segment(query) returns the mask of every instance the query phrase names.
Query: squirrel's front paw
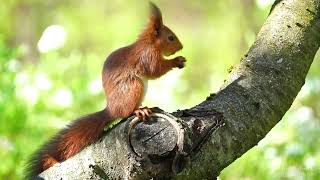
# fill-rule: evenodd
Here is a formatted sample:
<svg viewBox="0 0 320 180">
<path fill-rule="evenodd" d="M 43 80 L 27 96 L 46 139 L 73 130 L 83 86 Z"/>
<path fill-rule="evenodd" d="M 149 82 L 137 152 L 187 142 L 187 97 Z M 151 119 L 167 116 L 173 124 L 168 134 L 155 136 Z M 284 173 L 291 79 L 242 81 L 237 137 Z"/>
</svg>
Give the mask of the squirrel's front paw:
<svg viewBox="0 0 320 180">
<path fill-rule="evenodd" d="M 180 68 L 180 69 L 184 67 L 185 65 L 186 60 L 183 56 L 179 56 L 174 59 L 176 67 Z"/>
</svg>

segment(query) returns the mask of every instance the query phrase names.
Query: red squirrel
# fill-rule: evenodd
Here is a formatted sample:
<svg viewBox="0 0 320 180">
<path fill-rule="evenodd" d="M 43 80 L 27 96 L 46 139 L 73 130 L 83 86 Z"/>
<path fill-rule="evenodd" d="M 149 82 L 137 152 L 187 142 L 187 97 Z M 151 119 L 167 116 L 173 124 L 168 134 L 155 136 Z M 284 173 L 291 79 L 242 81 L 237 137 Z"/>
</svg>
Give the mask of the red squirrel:
<svg viewBox="0 0 320 180">
<path fill-rule="evenodd" d="M 140 108 L 145 92 L 145 86 L 144 81 L 147 79 L 154 79 L 163 75 L 173 68 L 183 68 L 186 60 L 181 56 L 169 60 L 165 60 L 164 56 L 169 56 L 182 49 L 182 45 L 176 36 L 167 26 L 163 25 L 162 19 L 162 15 L 158 7 L 152 3 L 150 3 L 151 10 L 148 24 L 135 42 L 128 46 L 119 49 L 111 53 L 104 64 L 102 74 L 102 80 L 107 102 L 106 108 L 102 110 L 77 119 L 66 128 L 61 131 L 38 151 L 31 160 L 27 171 L 29 179 L 33 177 L 57 163 L 64 161 L 77 153 L 87 146 L 97 141 L 101 138 L 105 126 L 117 118 L 125 118 L 133 114 L 142 120 L 146 120 L 152 112 L 148 107 Z"/>
</svg>

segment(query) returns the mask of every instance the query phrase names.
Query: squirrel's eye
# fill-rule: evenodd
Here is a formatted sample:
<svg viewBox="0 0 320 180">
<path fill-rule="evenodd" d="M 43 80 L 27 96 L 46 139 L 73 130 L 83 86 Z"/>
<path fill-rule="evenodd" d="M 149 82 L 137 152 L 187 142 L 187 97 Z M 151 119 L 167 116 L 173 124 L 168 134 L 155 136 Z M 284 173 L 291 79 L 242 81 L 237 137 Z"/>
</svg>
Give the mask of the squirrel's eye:
<svg viewBox="0 0 320 180">
<path fill-rule="evenodd" d="M 174 41 L 174 39 L 175 39 L 173 35 L 169 35 L 168 38 L 169 41 Z"/>
</svg>

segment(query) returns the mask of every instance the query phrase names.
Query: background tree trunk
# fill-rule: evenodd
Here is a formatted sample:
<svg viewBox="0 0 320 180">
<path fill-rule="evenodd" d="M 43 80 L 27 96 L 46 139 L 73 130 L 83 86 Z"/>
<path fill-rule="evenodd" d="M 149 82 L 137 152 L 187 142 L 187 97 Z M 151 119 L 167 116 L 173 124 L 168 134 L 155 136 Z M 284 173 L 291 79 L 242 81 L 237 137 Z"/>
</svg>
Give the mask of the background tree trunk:
<svg viewBox="0 0 320 180">
<path fill-rule="evenodd" d="M 108 132 L 101 141 L 89 147 L 70 159 L 43 172 L 39 177 L 50 179 L 56 178 L 81 179 L 97 178 L 104 179 L 142 179 L 155 178 L 200 179 L 217 177 L 222 170 L 255 145 L 279 122 L 285 113 L 289 109 L 297 94 L 303 85 L 310 66 L 319 47 L 320 39 L 320 0 L 277 0 L 273 6 L 270 15 L 260 31 L 255 42 L 238 66 L 232 70 L 229 79 L 217 94 L 212 94 L 202 103 L 190 109 L 176 112 L 172 115 L 156 110 L 157 114 L 147 123 L 139 123 L 132 117 L 124 121 Z"/>
</svg>

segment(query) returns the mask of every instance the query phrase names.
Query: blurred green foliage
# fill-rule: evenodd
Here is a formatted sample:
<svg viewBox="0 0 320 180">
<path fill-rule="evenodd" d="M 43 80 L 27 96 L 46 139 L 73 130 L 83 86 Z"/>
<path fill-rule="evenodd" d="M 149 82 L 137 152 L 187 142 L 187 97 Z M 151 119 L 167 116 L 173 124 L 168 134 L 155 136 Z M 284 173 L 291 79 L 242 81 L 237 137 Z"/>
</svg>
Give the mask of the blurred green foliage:
<svg viewBox="0 0 320 180">
<path fill-rule="evenodd" d="M 115 49 L 133 42 L 147 20 L 147 3 L 143 1 L 61 0 L 7 0 L 0 3 L 0 146 L 0 179 L 21 179 L 26 160 L 42 143 L 72 120 L 82 115 L 99 110 L 104 107 L 106 102 L 101 87 L 101 70 L 105 57 Z M 232 0 L 176 1 L 155 1 L 163 11 L 164 21 L 178 36 L 184 45 L 183 51 L 177 54 L 187 57 L 186 69 L 171 72 L 158 80 L 149 83 L 148 93 L 144 103 L 149 106 L 158 106 L 168 111 L 191 107 L 204 100 L 209 93 L 217 91 L 227 77 L 228 69 L 239 62 L 254 40 L 255 36 L 268 14 L 272 1 L 268 0 Z M 219 179 L 320 179 L 320 152 L 318 148 L 320 143 L 320 64 L 318 55 L 312 66 L 305 85 L 291 108 L 283 119 L 259 144 L 228 167 L 221 174 Z"/>
</svg>

